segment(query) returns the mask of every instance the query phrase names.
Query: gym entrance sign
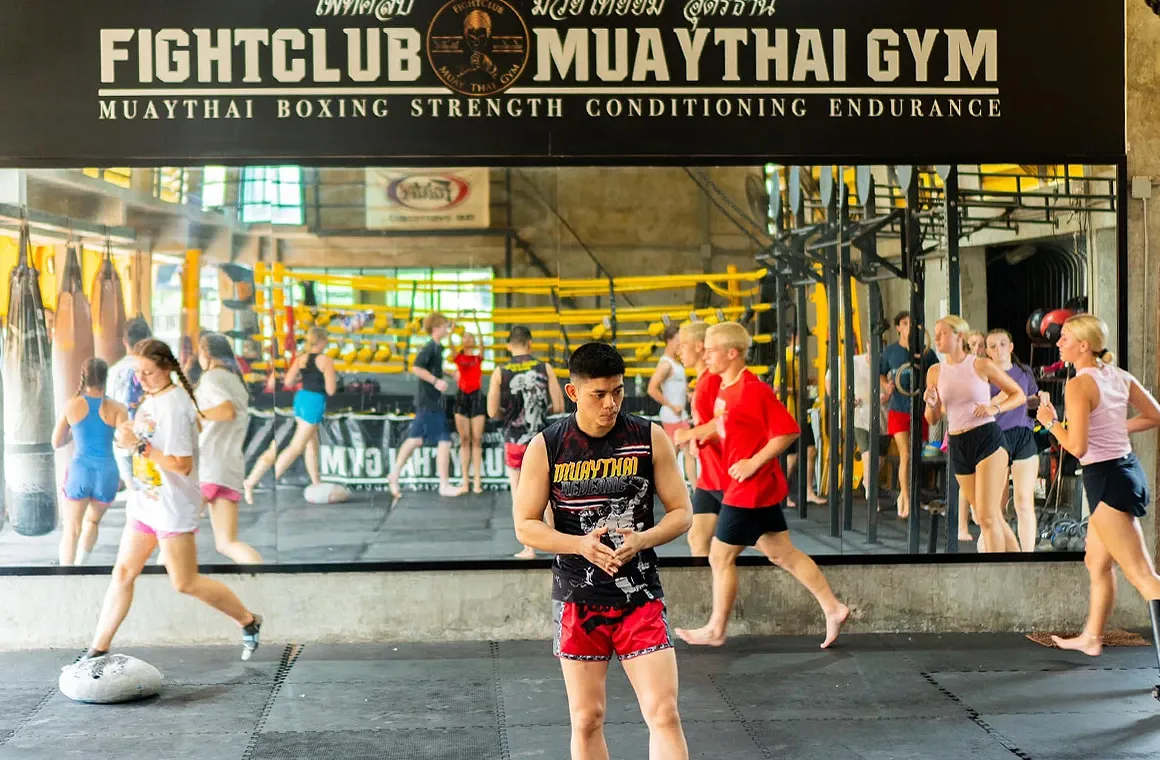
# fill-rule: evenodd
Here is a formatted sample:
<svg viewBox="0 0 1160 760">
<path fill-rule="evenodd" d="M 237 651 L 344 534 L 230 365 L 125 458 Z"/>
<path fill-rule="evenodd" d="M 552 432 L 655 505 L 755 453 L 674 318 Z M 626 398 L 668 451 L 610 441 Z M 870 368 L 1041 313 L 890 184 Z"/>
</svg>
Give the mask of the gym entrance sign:
<svg viewBox="0 0 1160 760">
<path fill-rule="evenodd" d="M 356 0 L 58 0 L 52 3 L 0 0 L 6 22 L 0 30 L 0 91 L 14 107 L 0 125 L 0 161 L 13 166 L 279 160 L 426 164 L 473 159 L 489 163 L 672 160 L 865 160 L 891 157 L 973 161 L 1071 157 L 1114 158 L 1124 155 L 1123 13 L 1086 0 L 893 0 L 888 4 L 853 0 Z M 1045 55 L 1039 40 L 1084 40 L 1065 56 Z"/>
</svg>

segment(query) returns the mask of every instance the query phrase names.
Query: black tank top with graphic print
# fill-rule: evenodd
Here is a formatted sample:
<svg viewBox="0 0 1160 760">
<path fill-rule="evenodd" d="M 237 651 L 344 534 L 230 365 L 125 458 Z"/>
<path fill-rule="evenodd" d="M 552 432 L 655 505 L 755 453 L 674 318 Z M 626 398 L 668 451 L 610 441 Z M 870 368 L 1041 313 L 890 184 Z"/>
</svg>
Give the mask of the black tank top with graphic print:
<svg viewBox="0 0 1160 760">
<path fill-rule="evenodd" d="M 501 370 L 501 408 L 503 412 L 503 423 L 504 439 L 506 443 L 526 445 L 538 434 L 547 427 L 551 403 L 549 385 L 556 378 L 549 378 L 544 362 L 527 355 L 513 356 L 511 360 Z"/>
<path fill-rule="evenodd" d="M 602 438 L 591 438 L 579 428 L 574 414 L 551 425 L 544 432 L 551 481 L 550 502 L 556 529 L 565 534 L 581 536 L 601 527 L 628 528 L 641 532 L 654 527 L 654 492 L 651 421 L 623 412 L 610 432 Z M 552 599 L 559 601 L 620 608 L 631 608 L 663 596 L 654 550 L 646 549 L 631 560 L 614 576 L 610 576 L 580 555 L 557 555 L 553 567 L 554 581 Z M 608 533 L 603 538 L 604 543 L 615 549 L 621 545 L 621 535 Z"/>
</svg>

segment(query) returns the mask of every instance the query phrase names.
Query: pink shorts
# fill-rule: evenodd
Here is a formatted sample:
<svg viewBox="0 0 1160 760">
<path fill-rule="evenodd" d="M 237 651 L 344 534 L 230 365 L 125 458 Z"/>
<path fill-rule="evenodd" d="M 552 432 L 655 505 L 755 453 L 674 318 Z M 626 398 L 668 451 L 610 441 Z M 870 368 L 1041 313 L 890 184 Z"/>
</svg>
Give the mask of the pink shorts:
<svg viewBox="0 0 1160 760">
<path fill-rule="evenodd" d="M 159 531 L 134 518 L 130 518 L 129 524 L 132 529 L 138 532 L 155 536 L 159 539 L 171 539 L 187 534 L 182 532 Z M 188 533 L 194 534 L 198 532 L 196 529 Z"/>
<path fill-rule="evenodd" d="M 210 502 L 220 498 L 237 503 L 242 500 L 242 495 L 238 492 L 225 486 L 209 483 L 202 483 L 200 486 L 201 493 L 206 500 Z"/>
</svg>

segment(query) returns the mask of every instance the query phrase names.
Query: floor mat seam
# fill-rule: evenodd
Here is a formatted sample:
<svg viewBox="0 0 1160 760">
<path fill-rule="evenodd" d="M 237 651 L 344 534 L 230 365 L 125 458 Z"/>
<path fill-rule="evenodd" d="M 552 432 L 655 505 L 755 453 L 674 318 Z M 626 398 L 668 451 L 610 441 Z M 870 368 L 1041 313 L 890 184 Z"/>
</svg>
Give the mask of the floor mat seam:
<svg viewBox="0 0 1160 760">
<path fill-rule="evenodd" d="M 31 712 L 6 734 L 0 736 L 0 747 L 4 746 L 10 740 L 36 717 L 39 713 L 48 703 L 55 694 L 55 690 L 49 689 Z M 80 662 L 87 652 L 80 652 L 74 659 L 73 664 Z"/>
<path fill-rule="evenodd" d="M 249 739 L 241 760 L 251 760 L 261 737 L 262 730 L 289 674 L 304 649 L 304 645 L 288 644 L 284 650 L 278 670 L 275 675 L 273 684 L 264 704 L 261 712 Z"/>
<path fill-rule="evenodd" d="M 50 689 L 44 695 L 30 713 L 23 718 L 19 723 L 8 732 L 0 736 L 0 747 L 2 747 L 35 718 L 54 696 L 55 691 Z"/>
<path fill-rule="evenodd" d="M 718 682 L 716 675 L 710 674 L 709 679 L 725 704 L 751 740 L 766 760 L 773 760 L 774 756 L 770 749 L 758 737 L 752 727 L 733 702 L 731 698 Z"/>
<path fill-rule="evenodd" d="M 1011 740 L 984 720 L 980 713 L 951 691 L 940 684 L 931 673 L 922 670 L 921 675 L 926 680 L 947 698 L 964 709 L 969 719 L 977 725 L 1009 752 L 1023 760 L 1033 760 L 1032 756 L 1020 748 Z"/>
<path fill-rule="evenodd" d="M 492 683 L 495 701 L 495 715 L 501 760 L 510 760 L 511 756 L 507 728 L 506 710 L 503 692 L 503 683 L 500 670 L 500 654 L 498 641 L 488 641 L 492 667 Z"/>
</svg>

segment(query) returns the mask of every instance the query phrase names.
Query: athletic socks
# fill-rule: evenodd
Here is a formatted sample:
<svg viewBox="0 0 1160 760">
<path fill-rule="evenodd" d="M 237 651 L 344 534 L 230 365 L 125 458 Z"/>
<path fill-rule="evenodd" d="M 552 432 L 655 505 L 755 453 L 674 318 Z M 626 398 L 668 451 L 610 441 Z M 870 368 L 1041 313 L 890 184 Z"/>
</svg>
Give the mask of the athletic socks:
<svg viewBox="0 0 1160 760">
<path fill-rule="evenodd" d="M 241 658 L 243 661 L 249 660 L 260 645 L 260 630 L 264 619 L 259 615 L 255 614 L 252 622 L 243 628 L 243 650 Z"/>
<path fill-rule="evenodd" d="M 90 555 L 90 553 L 84 550 L 78 549 L 75 556 L 74 565 L 79 566 L 85 564 Z"/>
<path fill-rule="evenodd" d="M 108 650 L 99 650 L 90 648 L 82 658 L 82 660 L 87 660 L 99 658 L 104 656 L 108 654 Z"/>
</svg>

